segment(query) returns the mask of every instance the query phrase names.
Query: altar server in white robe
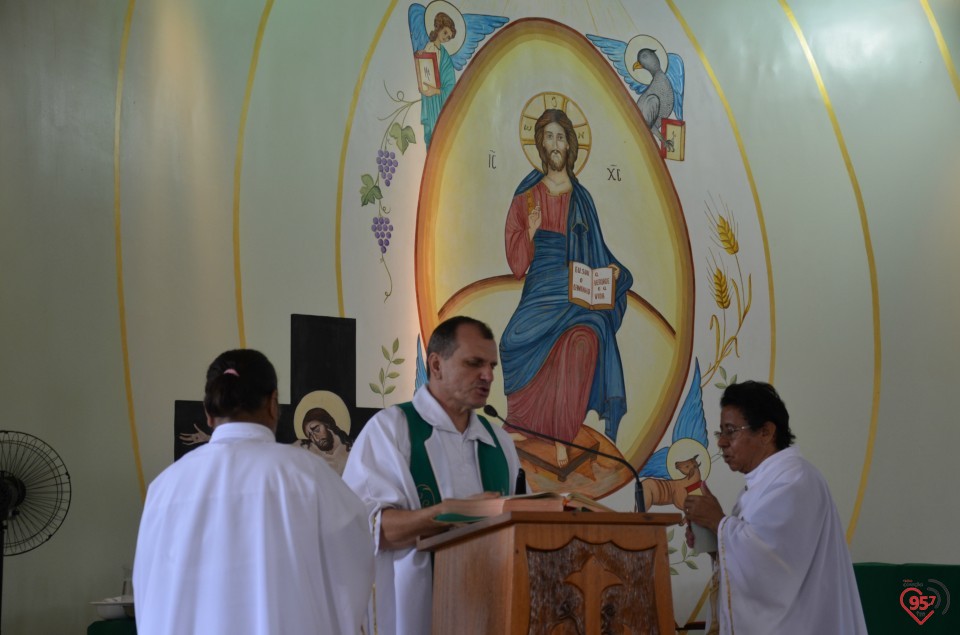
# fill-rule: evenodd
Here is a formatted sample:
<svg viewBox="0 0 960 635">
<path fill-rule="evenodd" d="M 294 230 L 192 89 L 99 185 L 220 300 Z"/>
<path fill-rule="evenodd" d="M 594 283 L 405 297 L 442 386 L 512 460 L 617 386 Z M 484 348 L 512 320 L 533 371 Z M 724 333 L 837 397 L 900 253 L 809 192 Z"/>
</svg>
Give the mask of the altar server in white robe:
<svg viewBox="0 0 960 635">
<path fill-rule="evenodd" d="M 415 549 L 417 537 L 437 534 L 450 527 L 433 519 L 445 511 L 445 503 L 452 499 L 513 494 L 520 463 L 512 440 L 500 427 L 481 420 L 473 411 L 486 405 L 498 357 L 493 334 L 484 323 L 460 315 L 439 325 L 431 336 L 427 349 L 428 383 L 417 391 L 412 402 L 382 410 L 365 425 L 351 451 L 342 478 L 365 502 L 377 545 L 374 608 L 379 635 L 425 635 L 431 633 L 432 581 L 431 555 Z"/>
<path fill-rule="evenodd" d="M 208 443 L 190 452 L 166 469 L 150 485 L 141 520 L 134 565 L 135 610 L 138 635 L 226 634 L 273 635 L 287 633 L 358 634 L 373 583 L 373 544 L 363 504 L 322 458 L 292 445 L 278 444 L 275 437 L 279 414 L 276 371 L 266 357 L 250 349 L 224 352 L 208 368 L 204 405 L 213 434 Z"/>
<path fill-rule="evenodd" d="M 731 469 L 745 474 L 746 484 L 730 514 L 725 515 L 718 501 L 704 483 L 702 496 L 688 496 L 685 503 L 686 519 L 718 533 L 715 567 L 720 577 L 717 598 L 719 632 L 723 635 L 867 635 L 859 594 L 840 518 L 823 475 L 792 446 L 794 435 L 790 430 L 787 409 L 772 385 L 750 381 L 728 386 L 722 398 L 720 431 L 715 434 L 724 460 Z"/>
</svg>

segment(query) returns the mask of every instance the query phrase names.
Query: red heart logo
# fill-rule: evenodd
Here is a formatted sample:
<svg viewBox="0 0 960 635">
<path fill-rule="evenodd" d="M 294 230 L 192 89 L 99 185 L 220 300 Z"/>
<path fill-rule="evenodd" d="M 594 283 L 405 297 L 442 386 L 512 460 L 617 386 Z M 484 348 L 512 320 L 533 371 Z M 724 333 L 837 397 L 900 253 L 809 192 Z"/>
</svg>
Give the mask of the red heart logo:
<svg viewBox="0 0 960 635">
<path fill-rule="evenodd" d="M 932 601 L 928 601 L 928 596 L 926 596 L 918 589 L 913 587 L 909 587 L 904 589 L 900 596 L 900 603 L 903 609 L 921 626 L 933 615 Z M 917 614 L 919 612 L 924 612 L 930 610 L 921 620 Z"/>
</svg>

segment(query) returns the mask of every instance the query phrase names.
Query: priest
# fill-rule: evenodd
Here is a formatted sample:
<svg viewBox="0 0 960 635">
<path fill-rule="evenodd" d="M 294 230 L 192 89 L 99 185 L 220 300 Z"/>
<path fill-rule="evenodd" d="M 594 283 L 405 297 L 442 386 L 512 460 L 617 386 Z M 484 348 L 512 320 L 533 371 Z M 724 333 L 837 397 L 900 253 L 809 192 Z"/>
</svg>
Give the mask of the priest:
<svg viewBox="0 0 960 635">
<path fill-rule="evenodd" d="M 518 454 L 507 432 L 473 412 L 486 404 L 497 363 L 497 350 L 492 331 L 483 322 L 459 315 L 440 324 L 431 336 L 427 349 L 428 383 L 418 390 L 412 401 L 379 411 L 364 427 L 350 453 L 342 478 L 366 504 L 377 550 L 374 607 L 378 635 L 423 635 L 431 632 L 432 590 L 432 554 L 415 550 L 417 537 L 438 534 L 451 526 L 435 520 L 452 500 L 478 496 L 513 495 L 519 468 Z"/>
<path fill-rule="evenodd" d="M 720 635 L 790 635 L 834 633 L 848 635 L 867 635 L 858 589 L 838 512 L 823 475 L 792 446 L 794 438 L 786 408 L 775 389 L 767 383 L 749 381 L 728 386 L 722 396 L 720 432 L 714 433 L 724 460 L 731 469 L 745 474 L 746 485 L 728 516 L 704 482 L 702 495 L 689 495 L 684 504 L 686 519 L 717 533 L 717 552 L 713 555 L 717 588 L 716 605 Z M 688 544 L 692 539 L 692 531 L 687 531 Z"/>
</svg>

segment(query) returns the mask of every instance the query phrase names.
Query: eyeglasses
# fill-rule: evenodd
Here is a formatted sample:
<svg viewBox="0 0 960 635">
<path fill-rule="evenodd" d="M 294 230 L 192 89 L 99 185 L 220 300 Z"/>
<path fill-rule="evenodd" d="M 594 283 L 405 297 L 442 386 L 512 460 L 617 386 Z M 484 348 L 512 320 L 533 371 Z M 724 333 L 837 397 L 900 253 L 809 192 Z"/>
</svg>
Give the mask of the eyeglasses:
<svg viewBox="0 0 960 635">
<path fill-rule="evenodd" d="M 733 438 L 740 431 L 751 427 L 747 425 L 736 427 L 737 428 L 731 427 L 717 431 L 713 433 L 716 439 L 719 440 L 722 438 L 729 440 Z"/>
</svg>

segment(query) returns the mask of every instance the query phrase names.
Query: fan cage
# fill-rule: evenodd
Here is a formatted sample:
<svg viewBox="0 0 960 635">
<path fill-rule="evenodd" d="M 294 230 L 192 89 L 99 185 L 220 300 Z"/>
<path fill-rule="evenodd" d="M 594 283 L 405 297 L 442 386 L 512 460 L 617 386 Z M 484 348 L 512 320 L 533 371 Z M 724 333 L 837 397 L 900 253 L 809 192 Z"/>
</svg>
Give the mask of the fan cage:
<svg viewBox="0 0 960 635">
<path fill-rule="evenodd" d="M 0 477 L 22 483 L 24 495 L 20 503 L 14 500 L 7 519 L 0 519 L 5 524 L 3 547 L 3 555 L 16 555 L 30 551 L 49 540 L 61 525 L 69 509 L 71 493 L 71 484 L 69 474 L 60 456 L 48 445 L 37 437 L 26 433 L 0 430 Z"/>
</svg>

